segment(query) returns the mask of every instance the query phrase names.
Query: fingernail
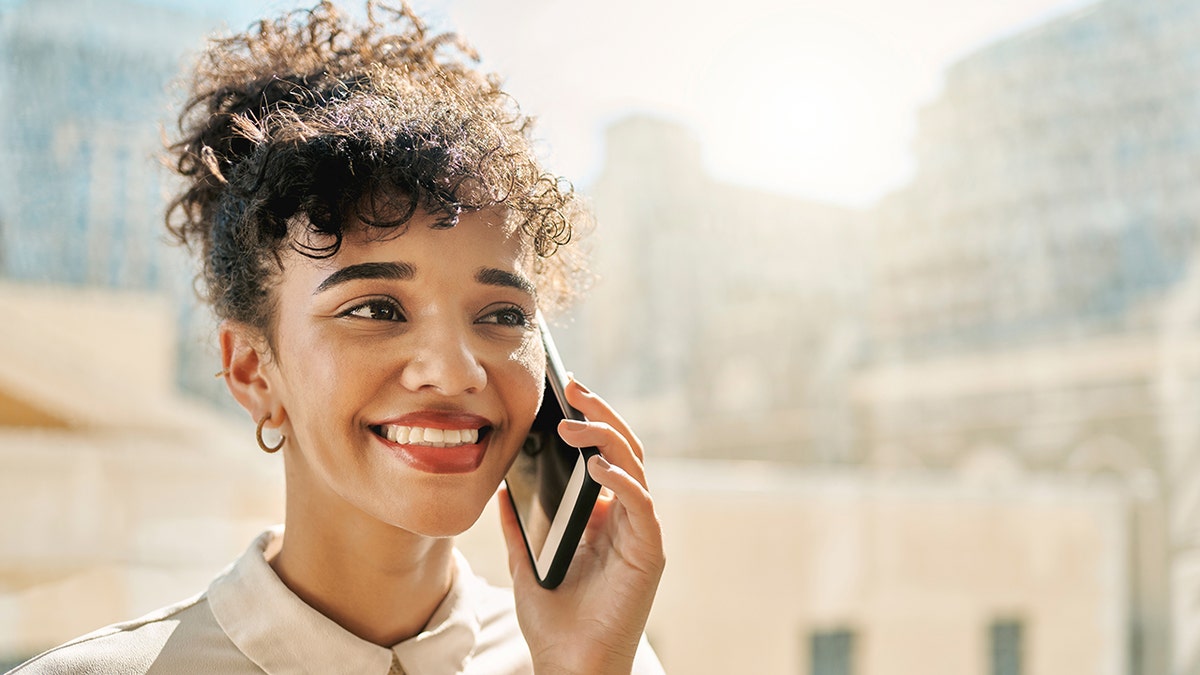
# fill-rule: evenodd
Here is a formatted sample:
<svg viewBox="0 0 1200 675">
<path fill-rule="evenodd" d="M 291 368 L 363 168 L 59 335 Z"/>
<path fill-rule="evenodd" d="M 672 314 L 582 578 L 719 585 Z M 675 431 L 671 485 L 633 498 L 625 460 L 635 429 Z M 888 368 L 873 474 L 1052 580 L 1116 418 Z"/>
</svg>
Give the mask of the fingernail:
<svg viewBox="0 0 1200 675">
<path fill-rule="evenodd" d="M 564 419 L 563 423 L 568 431 L 581 431 L 589 428 L 589 425 L 585 422 L 577 420 L 568 419 Z"/>
<path fill-rule="evenodd" d="M 579 389 L 584 393 L 590 394 L 591 393 L 589 389 L 577 380 L 575 380 L 572 375 L 572 380 Z"/>
<path fill-rule="evenodd" d="M 612 465 L 601 455 L 597 454 L 593 456 L 598 470 L 602 472 L 608 472 L 612 469 Z"/>
</svg>

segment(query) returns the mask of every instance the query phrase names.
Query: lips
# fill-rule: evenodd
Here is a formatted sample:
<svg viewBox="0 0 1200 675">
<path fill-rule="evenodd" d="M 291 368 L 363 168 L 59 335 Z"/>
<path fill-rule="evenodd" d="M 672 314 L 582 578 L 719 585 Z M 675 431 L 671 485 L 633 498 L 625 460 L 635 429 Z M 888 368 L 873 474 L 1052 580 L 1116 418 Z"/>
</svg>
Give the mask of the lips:
<svg viewBox="0 0 1200 675">
<path fill-rule="evenodd" d="M 436 411 L 421 411 L 369 427 L 394 455 L 414 468 L 428 473 L 465 473 L 475 470 L 482 462 L 488 444 L 487 440 L 492 427 L 490 421 L 482 417 L 466 413 L 452 413 Z"/>
</svg>

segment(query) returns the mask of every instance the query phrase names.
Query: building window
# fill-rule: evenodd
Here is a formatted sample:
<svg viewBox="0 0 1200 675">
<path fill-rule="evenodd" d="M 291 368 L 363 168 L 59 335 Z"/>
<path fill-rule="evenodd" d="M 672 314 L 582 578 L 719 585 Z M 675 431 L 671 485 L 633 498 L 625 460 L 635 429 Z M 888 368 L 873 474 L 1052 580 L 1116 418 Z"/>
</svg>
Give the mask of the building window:
<svg viewBox="0 0 1200 675">
<path fill-rule="evenodd" d="M 1007 619 L 993 621 L 989 628 L 990 636 L 990 675 L 1019 675 L 1023 672 L 1022 665 L 1023 627 L 1021 621 Z"/>
<path fill-rule="evenodd" d="M 853 675 L 853 657 L 854 633 L 846 629 L 813 632 L 810 637 L 810 675 Z"/>
</svg>

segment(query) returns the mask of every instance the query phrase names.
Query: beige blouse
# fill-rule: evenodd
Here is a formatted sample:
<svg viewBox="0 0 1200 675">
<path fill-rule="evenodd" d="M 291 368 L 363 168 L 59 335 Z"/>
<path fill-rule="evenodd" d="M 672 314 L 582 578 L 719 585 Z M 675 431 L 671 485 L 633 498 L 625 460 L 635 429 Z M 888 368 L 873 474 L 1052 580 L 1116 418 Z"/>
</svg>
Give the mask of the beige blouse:
<svg viewBox="0 0 1200 675">
<path fill-rule="evenodd" d="M 457 570 L 449 593 L 435 611 L 425 631 L 388 649 L 358 638 L 305 603 L 282 583 L 264 557 L 282 528 L 275 528 L 261 534 L 239 560 L 214 580 L 206 592 L 132 621 L 106 627 L 43 653 L 10 672 L 22 675 L 46 673 L 141 673 L 159 675 L 199 672 L 241 674 L 339 673 L 447 675 L 491 675 L 501 673 L 533 673 L 529 651 L 517 623 L 511 590 L 495 588 L 473 573 L 465 559 L 455 550 Z M 634 673 L 662 673 L 656 657 L 643 639 Z"/>
</svg>

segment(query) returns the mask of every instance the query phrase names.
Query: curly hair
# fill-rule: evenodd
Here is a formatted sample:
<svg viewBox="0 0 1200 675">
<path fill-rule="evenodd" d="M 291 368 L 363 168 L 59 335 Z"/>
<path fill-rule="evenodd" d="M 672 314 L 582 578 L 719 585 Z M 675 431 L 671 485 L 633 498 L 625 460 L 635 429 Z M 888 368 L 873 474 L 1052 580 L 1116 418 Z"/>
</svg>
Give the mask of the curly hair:
<svg viewBox="0 0 1200 675">
<path fill-rule="evenodd" d="M 528 236 L 537 255 L 534 271 L 541 302 L 552 308 L 567 302 L 584 270 L 575 246 L 560 249 L 591 216 L 567 181 L 541 168 L 530 139 L 531 121 L 501 88 L 498 77 L 477 71 L 478 55 L 454 34 L 431 34 L 407 4 L 393 9 L 368 0 L 366 25 L 352 25 L 328 2 L 258 24 L 246 33 L 213 39 L 197 63 L 179 122 L 180 138 L 168 147 L 174 168 L 187 182 L 166 212 L 167 229 L 200 257 L 204 294 L 218 316 L 257 327 L 270 338 L 274 309 L 269 286 L 281 269 L 284 247 L 317 259 L 337 254 L 347 227 L 379 228 L 381 233 L 401 231 L 418 211 L 436 216 L 434 227 L 453 227 L 463 212 L 497 207 Z"/>
</svg>

